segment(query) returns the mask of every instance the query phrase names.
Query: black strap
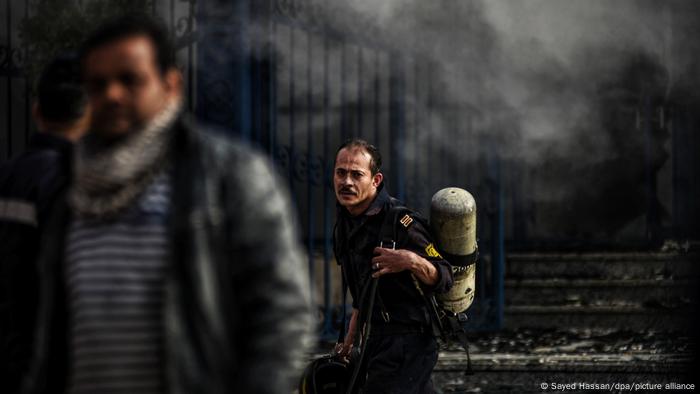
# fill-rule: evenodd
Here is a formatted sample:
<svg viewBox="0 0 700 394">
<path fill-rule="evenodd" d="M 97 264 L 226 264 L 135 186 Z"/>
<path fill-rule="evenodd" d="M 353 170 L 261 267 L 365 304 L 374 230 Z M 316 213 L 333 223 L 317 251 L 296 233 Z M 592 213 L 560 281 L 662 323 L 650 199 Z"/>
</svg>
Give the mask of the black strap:
<svg viewBox="0 0 700 394">
<path fill-rule="evenodd" d="M 468 339 L 466 333 L 466 332 L 456 316 L 446 316 L 451 328 L 451 333 L 463 347 L 465 350 L 467 358 L 467 368 L 464 375 L 473 375 L 473 372 L 470 359 Z"/>
<path fill-rule="evenodd" d="M 398 216 L 401 212 L 405 212 L 409 213 L 412 212 L 409 208 L 399 205 L 395 205 L 387 209 L 383 223 L 379 233 L 380 238 L 380 242 L 391 241 L 398 243 L 398 233 L 397 228 Z"/>
<path fill-rule="evenodd" d="M 372 278 L 363 288 L 359 304 L 360 308 L 360 312 L 358 316 L 354 344 L 360 343 L 359 357 L 353 361 L 355 364 L 347 389 L 347 394 L 351 394 L 360 372 L 363 368 L 363 363 L 367 345 L 371 331 L 371 318 L 373 310 L 377 287 L 379 278 Z M 368 308 L 363 308 L 367 294 L 369 290 Z"/>
<path fill-rule="evenodd" d="M 348 285 L 346 277 L 345 266 L 341 262 L 341 272 L 342 294 L 342 323 L 339 332 L 338 343 L 344 343 L 346 333 L 347 315 L 347 310 L 346 306 L 347 302 L 347 297 Z M 333 234 L 334 254 L 338 260 L 338 255 L 336 247 L 338 240 L 337 232 L 338 230 L 338 222 L 337 219 L 333 229 Z"/>
<path fill-rule="evenodd" d="M 438 250 L 441 256 L 446 260 L 453 266 L 466 267 L 476 263 L 478 260 L 479 253 L 478 252 L 478 246 L 471 254 L 467 255 L 457 255 L 448 253 L 442 250 Z"/>
<path fill-rule="evenodd" d="M 339 333 L 338 343 L 344 343 L 346 332 L 346 327 L 347 307 L 346 309 L 347 297 L 348 285 L 345 276 L 344 270 L 344 266 L 341 264 L 341 271 L 342 293 L 342 322 Z"/>
</svg>

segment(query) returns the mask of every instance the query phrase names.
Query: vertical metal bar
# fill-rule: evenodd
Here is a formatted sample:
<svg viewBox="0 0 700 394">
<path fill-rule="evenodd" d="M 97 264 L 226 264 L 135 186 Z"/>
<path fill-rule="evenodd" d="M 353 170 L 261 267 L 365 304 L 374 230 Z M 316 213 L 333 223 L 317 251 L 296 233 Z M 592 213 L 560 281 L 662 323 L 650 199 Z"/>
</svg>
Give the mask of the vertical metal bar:
<svg viewBox="0 0 700 394">
<path fill-rule="evenodd" d="M 333 336 L 332 312 L 331 299 L 331 260 L 330 262 L 332 232 L 330 220 L 332 204 L 329 203 L 329 190 L 327 183 L 331 176 L 332 171 L 328 171 L 329 137 L 329 119 L 328 115 L 329 105 L 329 80 L 328 75 L 329 53 L 328 37 L 324 33 L 323 60 L 323 148 L 324 156 L 323 171 L 323 176 L 321 184 L 323 192 L 323 203 L 324 251 L 323 255 L 324 263 L 324 337 Z"/>
<path fill-rule="evenodd" d="M 671 133 L 672 165 L 672 237 L 680 237 L 680 214 L 679 206 L 680 200 L 679 196 L 680 189 L 679 168 L 680 162 L 678 157 L 679 151 L 679 141 L 678 130 L 680 126 L 680 111 L 673 110 L 673 112 L 669 111 L 669 117 L 671 120 L 670 135 Z"/>
<path fill-rule="evenodd" d="M 340 69 L 341 85 L 341 140 L 349 139 L 346 104 L 347 106 L 346 87 L 347 72 L 346 65 L 346 45 L 344 41 L 341 44 L 341 58 L 340 63 L 341 71 Z"/>
<path fill-rule="evenodd" d="M 259 78 L 259 65 L 257 62 L 257 56 L 255 56 L 257 49 L 250 47 L 250 53 L 246 57 L 245 61 L 249 63 L 250 82 L 251 86 L 250 95 L 251 104 L 250 121 L 251 126 L 250 131 L 250 142 L 254 145 L 257 141 L 257 131 L 260 107 L 258 103 L 260 92 L 258 88 Z"/>
<path fill-rule="evenodd" d="M 268 154 L 274 159 L 276 154 L 277 126 L 277 102 L 276 98 L 277 90 L 277 70 L 276 66 L 277 58 L 276 48 L 277 40 L 277 25 L 271 16 L 269 29 L 270 33 L 269 60 L 270 58 L 269 75 L 269 103 L 268 120 L 270 129 L 269 131 Z M 274 7 L 273 0 L 271 0 L 271 7 Z"/>
<path fill-rule="evenodd" d="M 423 154 L 423 156 L 419 154 L 419 136 L 421 132 L 420 127 L 421 122 L 420 115 L 421 103 L 419 94 L 420 94 L 419 80 L 421 81 L 418 61 L 415 58 L 413 62 L 414 68 L 413 76 L 414 82 L 414 145 L 413 182 L 417 185 L 420 179 L 419 162 L 421 157 L 429 158 Z M 423 193 L 418 192 L 419 187 L 416 187 L 415 204 L 422 205 L 423 201 L 419 201 L 423 198 Z"/>
<path fill-rule="evenodd" d="M 237 124 L 240 129 L 240 133 L 244 141 L 251 142 L 251 100 L 250 61 L 249 51 L 250 40 L 249 36 L 250 12 L 250 4 L 246 1 L 238 1 L 236 6 L 238 29 L 238 48 L 239 52 L 236 57 L 237 62 L 235 64 L 236 68 L 237 84 L 236 88 L 238 93 L 237 100 L 239 115 Z"/>
<path fill-rule="evenodd" d="M 31 76 L 28 71 L 29 59 L 29 51 L 26 42 L 23 47 L 24 57 L 23 61 L 24 65 L 25 94 L 25 112 L 24 116 L 25 126 L 25 148 L 29 144 L 31 123 L 32 124 L 30 117 L 30 112 L 31 80 Z M 25 20 L 28 20 L 29 16 L 29 1 L 25 1 Z"/>
<path fill-rule="evenodd" d="M 312 135 L 313 131 L 312 122 L 312 44 L 312 38 L 311 33 L 307 31 L 307 87 L 307 100 L 306 104 L 307 108 L 307 153 L 308 157 L 307 162 L 307 208 L 308 230 L 307 234 L 308 238 L 309 279 L 312 287 L 311 296 L 311 304 L 315 309 L 316 303 L 315 298 L 316 282 L 315 280 L 316 276 L 314 260 L 314 249 L 315 211 L 312 175 L 313 149 L 313 142 Z"/>
<path fill-rule="evenodd" d="M 493 288 L 492 297 L 494 329 L 500 329 L 503 323 L 504 301 L 504 283 L 505 261 L 504 238 L 504 211 L 500 155 L 494 153 L 493 157 L 494 165 L 495 189 L 494 193 L 495 197 L 495 211 L 496 219 L 493 226 L 492 245 L 492 284 Z M 491 152 L 495 152 L 494 148 Z"/>
<path fill-rule="evenodd" d="M 397 198 L 403 200 L 405 197 L 405 188 L 403 154 L 405 126 L 405 59 L 397 54 L 392 54 L 391 59 L 390 101 L 391 101 L 390 126 L 391 158 L 394 183 Z"/>
<path fill-rule="evenodd" d="M 362 47 L 358 46 L 357 65 L 357 95 L 356 99 L 357 105 L 357 126 L 356 135 L 360 138 L 362 138 L 363 130 L 363 99 L 362 101 L 363 92 L 362 94 L 363 84 L 362 76 L 363 70 L 363 62 Z"/>
<path fill-rule="evenodd" d="M 195 92 L 194 69 L 195 65 L 194 54 L 194 48 L 195 42 L 193 39 L 188 45 L 188 68 L 187 72 L 188 76 L 188 84 L 189 92 L 188 107 L 190 112 L 194 112 L 195 106 Z M 189 5 L 189 11 L 188 23 L 190 23 L 191 28 L 189 34 L 195 34 L 196 25 L 195 27 L 196 20 L 195 15 L 195 0 L 190 0 Z"/>
<path fill-rule="evenodd" d="M 289 46 L 290 50 L 289 61 L 289 129 L 289 162 L 288 175 L 289 189 L 293 200 L 296 201 L 295 184 L 294 180 L 295 156 L 295 117 L 296 113 L 295 102 L 295 69 L 294 65 L 295 35 L 295 28 L 290 26 L 290 39 Z"/>
<path fill-rule="evenodd" d="M 463 152 L 462 147 L 462 135 L 461 131 L 463 123 L 460 118 L 459 114 L 460 114 L 456 107 L 449 107 L 448 112 L 451 119 L 450 123 L 451 127 L 451 141 L 454 141 L 454 144 L 447 144 L 447 149 L 451 152 L 450 165 L 450 170 L 449 174 L 453 177 L 446 186 L 453 186 L 462 187 L 461 177 L 461 153 Z M 457 105 L 454 103 L 449 103 L 448 105 Z M 457 155 L 456 152 L 460 152 Z"/>
<path fill-rule="evenodd" d="M 452 158 L 452 174 L 453 180 L 451 183 L 459 187 L 465 188 L 462 181 L 462 174 L 464 165 L 462 157 L 464 157 L 464 123 L 462 116 L 466 115 L 466 111 L 461 111 L 463 107 L 452 104 L 456 106 L 453 108 L 451 113 L 452 117 L 453 137 L 455 142 L 452 148 L 453 155 Z"/>
<path fill-rule="evenodd" d="M 263 112 L 262 97 L 262 82 L 263 76 L 262 63 L 260 59 L 262 59 L 262 50 L 261 45 L 257 44 L 255 48 L 251 48 L 251 52 L 255 55 L 250 57 L 251 69 L 252 87 L 251 92 L 252 106 L 251 111 L 252 115 L 251 134 L 251 141 L 255 144 L 259 146 L 261 142 Z"/>
<path fill-rule="evenodd" d="M 489 291 L 486 280 L 486 268 L 485 264 L 476 264 L 476 279 L 477 283 L 476 288 L 476 294 L 475 298 L 483 309 L 488 307 L 488 295 Z M 478 236 L 484 233 L 485 226 L 483 224 L 492 215 L 486 213 L 486 210 L 477 208 L 477 238 L 482 238 Z M 493 247 L 490 248 L 491 253 L 490 258 L 491 258 L 490 265 L 493 265 L 493 257 L 492 253 Z M 482 222 L 482 225 L 478 224 Z"/>
<path fill-rule="evenodd" d="M 427 123 L 426 132 L 428 133 L 427 138 L 427 147 L 426 162 L 427 170 L 428 190 L 433 190 L 435 183 L 435 178 L 433 162 L 433 158 L 436 157 L 434 150 L 434 131 L 432 128 L 434 123 L 433 120 L 433 91 L 432 76 L 429 72 L 429 67 L 425 67 L 426 71 L 425 81 L 427 81 L 426 98 L 426 112 Z"/>
<path fill-rule="evenodd" d="M 656 179 L 653 167 L 652 146 L 653 146 L 651 102 L 650 97 L 645 97 L 643 104 L 643 110 L 644 114 L 642 118 L 645 136 L 645 176 L 647 192 L 647 204 L 646 237 L 647 241 L 654 241 L 658 235 L 656 208 Z"/>
<path fill-rule="evenodd" d="M 7 143 L 7 156 L 8 158 L 12 156 L 12 83 L 12 65 L 13 67 L 12 58 L 11 13 L 11 1 L 7 0 L 6 5 L 7 18 L 6 29 L 8 40 L 7 50 L 8 56 L 7 71 L 8 69 L 7 78 Z"/>
<path fill-rule="evenodd" d="M 175 17 L 175 0 L 170 0 L 169 14 L 171 33 L 172 31 L 172 35 L 174 38 L 176 34 Z"/>
<path fill-rule="evenodd" d="M 526 205 L 527 197 L 524 192 L 524 189 L 526 173 L 522 166 L 511 165 L 508 173 L 512 174 L 511 182 L 512 186 L 513 210 L 513 240 L 519 242 L 526 240 L 527 226 L 527 222 Z"/>
<path fill-rule="evenodd" d="M 380 105 L 379 101 L 380 97 L 380 55 L 378 50 L 375 50 L 375 68 L 374 91 L 374 139 L 373 144 L 377 145 L 379 144 L 380 112 Z"/>
<path fill-rule="evenodd" d="M 446 141 L 454 141 L 454 123 L 446 125 L 444 121 L 439 123 L 440 130 L 438 131 L 439 151 L 439 155 L 435 157 L 439 157 L 442 159 L 438 161 L 442 164 L 441 182 L 438 188 L 443 188 L 451 181 L 447 178 L 450 173 L 450 167 L 452 163 L 450 156 L 450 150 L 447 148 Z M 449 108 L 446 107 L 447 103 L 443 100 L 437 99 L 438 101 L 437 105 L 440 111 L 442 118 L 440 119 L 449 120 L 450 116 Z M 447 138 L 442 134 L 447 133 Z"/>
<path fill-rule="evenodd" d="M 258 123 L 257 127 L 258 139 L 258 144 L 261 149 L 263 149 L 265 130 L 265 99 L 264 95 L 265 89 L 265 80 L 266 76 L 265 73 L 266 69 L 262 67 L 270 60 L 265 60 L 265 46 L 259 43 L 257 48 L 258 58 L 256 67 L 257 71 L 257 84 L 256 90 L 258 98 L 255 105 L 258 107 Z"/>
</svg>

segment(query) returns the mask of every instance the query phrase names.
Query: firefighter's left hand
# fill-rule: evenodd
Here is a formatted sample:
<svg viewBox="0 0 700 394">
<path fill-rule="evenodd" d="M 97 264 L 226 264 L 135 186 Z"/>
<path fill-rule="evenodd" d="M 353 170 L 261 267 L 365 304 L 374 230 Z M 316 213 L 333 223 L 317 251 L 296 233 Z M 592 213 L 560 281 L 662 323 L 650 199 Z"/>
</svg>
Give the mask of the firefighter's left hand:
<svg viewBox="0 0 700 394">
<path fill-rule="evenodd" d="M 399 250 L 377 247 L 373 250 L 375 255 L 371 260 L 372 268 L 375 272 L 371 276 L 376 278 L 386 274 L 399 272 L 410 269 L 415 262 L 416 254 L 410 251 L 402 249 Z"/>
</svg>

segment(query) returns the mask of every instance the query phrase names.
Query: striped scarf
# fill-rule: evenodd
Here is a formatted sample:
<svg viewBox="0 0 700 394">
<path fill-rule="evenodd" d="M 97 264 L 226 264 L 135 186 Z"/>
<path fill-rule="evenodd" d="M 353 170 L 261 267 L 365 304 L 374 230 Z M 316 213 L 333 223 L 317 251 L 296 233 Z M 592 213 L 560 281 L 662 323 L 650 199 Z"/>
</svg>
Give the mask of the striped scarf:
<svg viewBox="0 0 700 394">
<path fill-rule="evenodd" d="M 142 129 L 136 131 L 117 141 L 106 141 L 95 133 L 90 133 L 77 144 L 75 152 L 74 169 L 74 182 L 69 192 L 68 200 L 73 212 L 80 217 L 105 218 L 113 217 L 134 201 L 161 171 L 167 163 L 167 157 L 170 133 L 168 131 L 177 118 L 181 106 L 179 100 L 170 104 Z"/>
</svg>

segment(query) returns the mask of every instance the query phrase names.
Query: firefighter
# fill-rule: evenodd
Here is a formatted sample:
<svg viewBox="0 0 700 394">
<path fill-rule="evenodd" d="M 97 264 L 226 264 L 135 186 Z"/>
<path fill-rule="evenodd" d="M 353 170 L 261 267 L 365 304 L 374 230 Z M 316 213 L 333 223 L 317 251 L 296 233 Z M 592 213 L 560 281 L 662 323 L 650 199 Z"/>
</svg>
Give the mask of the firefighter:
<svg viewBox="0 0 700 394">
<path fill-rule="evenodd" d="M 360 371 L 355 387 L 361 387 L 363 393 L 433 393 L 431 373 L 437 361 L 438 346 L 432 330 L 429 308 L 426 298 L 435 293 L 445 293 L 452 286 L 453 278 L 450 264 L 440 256 L 433 244 L 426 221 L 410 209 L 397 210 L 401 203 L 388 195 L 381 170 L 381 157 L 377 148 L 362 140 L 355 139 L 343 143 L 337 151 L 334 172 L 334 187 L 338 204 L 337 218 L 334 236 L 334 250 L 353 300 L 353 308 L 347 335 L 342 343 L 336 345 L 336 352 L 342 356 L 350 356 L 357 337 L 363 340 Z M 374 306 L 370 315 L 363 320 L 361 310 L 366 307 L 366 289 L 373 278 L 378 278 Z M 369 335 L 356 335 L 363 332 L 371 324 Z"/>
</svg>

